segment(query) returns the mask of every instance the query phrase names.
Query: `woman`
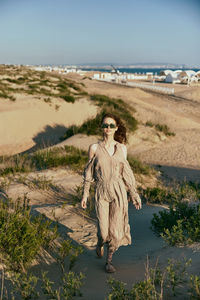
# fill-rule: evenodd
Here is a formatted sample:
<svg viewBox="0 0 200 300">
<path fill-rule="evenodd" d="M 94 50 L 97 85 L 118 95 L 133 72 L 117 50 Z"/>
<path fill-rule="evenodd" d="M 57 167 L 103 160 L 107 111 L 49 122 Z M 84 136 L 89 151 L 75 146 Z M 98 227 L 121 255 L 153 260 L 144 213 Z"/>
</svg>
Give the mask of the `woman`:
<svg viewBox="0 0 200 300">
<path fill-rule="evenodd" d="M 98 257 L 103 257 L 104 251 L 104 244 L 107 243 L 108 248 L 105 268 L 108 273 L 111 273 L 116 271 L 112 263 L 112 257 L 114 252 L 121 246 L 131 244 L 130 227 L 128 221 L 128 211 L 127 190 L 129 191 L 130 197 L 137 210 L 142 208 L 141 200 L 136 190 L 135 183 L 135 179 L 130 166 L 127 160 L 127 152 L 125 144 L 127 142 L 126 135 L 126 129 L 123 125 L 119 117 L 109 113 L 103 116 L 101 124 L 103 135 L 103 140 L 89 146 L 89 160 L 84 170 L 84 178 L 83 195 L 81 205 L 84 210 L 87 206 L 87 199 L 89 194 L 90 184 L 95 181 L 96 185 L 95 190 L 95 206 L 98 223 L 98 241 L 96 251 Z"/>
</svg>

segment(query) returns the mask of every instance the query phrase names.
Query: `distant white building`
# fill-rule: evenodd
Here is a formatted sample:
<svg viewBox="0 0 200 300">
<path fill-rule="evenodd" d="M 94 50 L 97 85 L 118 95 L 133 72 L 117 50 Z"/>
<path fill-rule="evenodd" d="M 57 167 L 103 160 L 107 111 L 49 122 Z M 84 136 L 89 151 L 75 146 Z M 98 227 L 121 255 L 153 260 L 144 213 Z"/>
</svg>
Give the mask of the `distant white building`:
<svg viewBox="0 0 200 300">
<path fill-rule="evenodd" d="M 171 72 L 169 73 L 168 74 L 165 79 L 165 82 L 168 83 L 180 83 L 179 74 L 180 73 Z"/>
<path fill-rule="evenodd" d="M 195 71 L 191 70 L 184 70 L 186 71 L 182 71 L 180 74 L 180 76 L 179 76 L 182 83 L 186 83 L 198 81 L 197 74 Z"/>
</svg>

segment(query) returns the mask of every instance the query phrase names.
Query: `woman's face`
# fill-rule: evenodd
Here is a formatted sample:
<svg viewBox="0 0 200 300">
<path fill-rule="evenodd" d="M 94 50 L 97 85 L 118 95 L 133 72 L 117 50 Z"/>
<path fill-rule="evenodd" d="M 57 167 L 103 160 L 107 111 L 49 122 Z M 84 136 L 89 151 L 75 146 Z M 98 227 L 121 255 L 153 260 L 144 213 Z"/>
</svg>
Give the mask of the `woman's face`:
<svg viewBox="0 0 200 300">
<path fill-rule="evenodd" d="M 102 129 L 104 134 L 109 135 L 114 135 L 114 134 L 118 129 L 117 124 L 116 126 L 116 121 L 113 119 L 109 117 L 105 117 L 107 118 L 104 118 L 102 125 Z"/>
</svg>

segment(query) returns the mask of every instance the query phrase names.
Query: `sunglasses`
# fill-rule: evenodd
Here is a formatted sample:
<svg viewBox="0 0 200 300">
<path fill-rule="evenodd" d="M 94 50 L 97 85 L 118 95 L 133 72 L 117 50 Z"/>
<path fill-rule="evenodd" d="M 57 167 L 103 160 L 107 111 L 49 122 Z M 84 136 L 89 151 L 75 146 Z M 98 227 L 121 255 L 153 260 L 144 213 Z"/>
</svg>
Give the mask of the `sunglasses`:
<svg viewBox="0 0 200 300">
<path fill-rule="evenodd" d="M 106 124 L 108 123 L 103 123 L 101 127 L 104 128 L 109 128 L 109 127 L 113 129 L 117 127 L 114 123 Z"/>
</svg>

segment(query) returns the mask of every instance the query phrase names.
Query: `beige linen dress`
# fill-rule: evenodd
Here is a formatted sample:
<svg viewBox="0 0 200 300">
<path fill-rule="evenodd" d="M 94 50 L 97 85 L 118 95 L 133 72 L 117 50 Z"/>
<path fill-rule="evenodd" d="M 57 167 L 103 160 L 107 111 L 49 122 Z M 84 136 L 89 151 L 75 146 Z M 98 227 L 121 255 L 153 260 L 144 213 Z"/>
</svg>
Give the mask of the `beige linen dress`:
<svg viewBox="0 0 200 300">
<path fill-rule="evenodd" d="M 92 159 L 89 160 L 84 170 L 84 196 L 88 197 L 91 182 L 95 182 L 95 206 L 98 223 L 98 243 L 102 245 L 107 242 L 109 247 L 112 251 L 116 251 L 121 246 L 131 244 L 131 239 L 129 222 L 128 217 L 128 209 L 127 190 L 129 191 L 132 201 L 134 202 L 141 199 L 140 198 L 136 191 L 135 179 L 130 166 L 124 154 L 121 143 L 116 142 L 114 154 L 111 156 L 108 152 L 103 141 L 99 141 L 96 152 Z"/>
</svg>

